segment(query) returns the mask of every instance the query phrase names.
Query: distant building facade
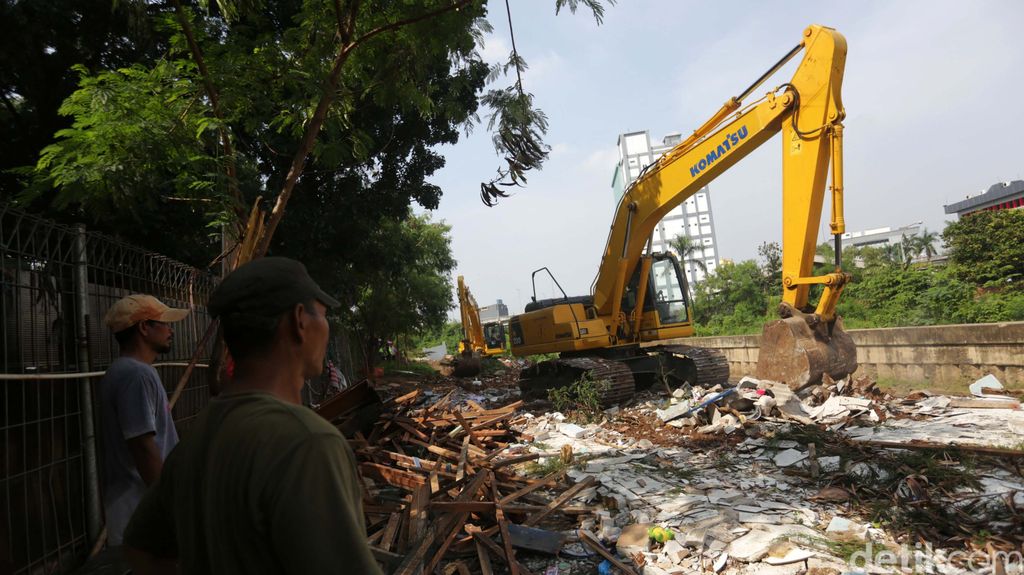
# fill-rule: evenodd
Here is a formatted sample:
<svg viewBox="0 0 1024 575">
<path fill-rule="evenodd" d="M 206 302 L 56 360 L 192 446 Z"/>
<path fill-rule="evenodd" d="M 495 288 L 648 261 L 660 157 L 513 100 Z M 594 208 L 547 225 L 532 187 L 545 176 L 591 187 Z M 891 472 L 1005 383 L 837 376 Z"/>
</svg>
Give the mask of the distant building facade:
<svg viewBox="0 0 1024 575">
<path fill-rule="evenodd" d="M 680 235 L 692 238 L 697 246 L 691 256 L 682 262 L 689 282 L 694 285 L 704 279 L 706 270 L 709 275 L 720 265 L 709 189 L 705 186 L 681 205 L 669 212 L 656 227 L 651 248 L 655 251 L 675 251 L 671 246 L 672 239 Z M 653 163 L 682 140 L 681 134 L 675 133 L 665 136 L 660 143 L 652 143 L 648 130 L 621 134 L 618 139 L 619 160 L 613 176 L 612 185 L 615 202 L 619 202 L 628 186 L 637 179 L 645 168 Z"/>
<path fill-rule="evenodd" d="M 480 320 L 482 324 L 493 322 L 504 322 L 508 320 L 509 316 L 509 311 L 507 307 L 500 298 L 498 299 L 495 304 L 484 306 L 479 308 L 479 312 Z"/>
<path fill-rule="evenodd" d="M 1008 182 L 1000 182 L 991 186 L 985 191 L 975 196 L 968 196 L 965 200 L 944 206 L 945 214 L 956 214 L 959 218 L 978 211 L 991 211 L 1007 209 L 1019 209 L 1024 207 L 1024 180 L 1015 180 Z"/>
<path fill-rule="evenodd" d="M 919 233 L 923 224 L 919 222 L 905 226 L 896 228 L 885 227 L 861 231 L 849 232 L 842 234 L 842 243 L 844 247 L 883 247 L 887 245 L 900 245 L 903 237 L 910 237 Z"/>
</svg>

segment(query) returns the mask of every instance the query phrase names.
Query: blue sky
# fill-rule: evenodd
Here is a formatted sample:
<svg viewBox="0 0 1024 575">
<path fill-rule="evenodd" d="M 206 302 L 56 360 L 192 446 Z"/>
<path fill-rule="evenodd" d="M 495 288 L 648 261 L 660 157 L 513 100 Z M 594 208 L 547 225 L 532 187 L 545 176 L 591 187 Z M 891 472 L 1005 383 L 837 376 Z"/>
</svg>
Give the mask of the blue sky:
<svg viewBox="0 0 1024 575">
<path fill-rule="evenodd" d="M 554 15 L 554 0 L 511 0 L 517 48 L 530 67 L 524 76 L 525 87 L 548 116 L 551 155 L 543 170 L 529 175 L 529 184 L 491 209 L 478 199 L 479 182 L 490 179 L 499 163 L 483 125 L 456 145 L 440 148 L 448 163 L 433 179 L 445 192 L 434 218 L 452 225 L 453 250 L 459 267 L 481 306 L 502 298 L 514 313 L 521 312 L 532 291 L 531 271 L 547 265 L 570 296 L 589 293 L 615 207 L 610 184 L 616 158 L 616 136 L 627 131 L 650 130 L 653 140 L 673 132 L 689 133 L 799 42 L 803 28 L 811 22 L 837 28 L 847 39 L 849 49 L 844 82 L 846 222 L 849 231 L 922 222 L 931 230 L 940 231 L 946 218 L 942 206 L 979 192 L 995 182 L 1024 178 L 1024 47 L 1024 1 L 719 2 L 623 0 L 608 9 L 602 27 L 587 13 Z M 781 146 L 778 135 L 710 185 L 720 256 L 738 261 L 755 258 L 759 243 L 781 239 Z M 494 31 L 481 52 L 488 61 L 506 60 L 510 47 L 504 0 L 489 2 Z M 795 62 L 767 82 L 753 97 L 789 80 Z M 550 281 L 538 281 L 538 298 L 559 295 Z"/>
</svg>

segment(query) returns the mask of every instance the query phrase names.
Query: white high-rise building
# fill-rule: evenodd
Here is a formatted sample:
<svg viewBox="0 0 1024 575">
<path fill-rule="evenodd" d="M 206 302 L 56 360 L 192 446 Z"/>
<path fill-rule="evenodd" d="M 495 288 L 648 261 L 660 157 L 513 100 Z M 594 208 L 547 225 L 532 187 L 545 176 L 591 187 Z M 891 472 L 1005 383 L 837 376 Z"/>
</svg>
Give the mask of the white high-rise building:
<svg viewBox="0 0 1024 575">
<path fill-rule="evenodd" d="M 671 245 L 672 240 L 679 235 L 691 237 L 698 246 L 689 257 L 683 260 L 682 255 L 677 253 L 683 263 L 688 280 L 692 285 L 704 279 L 705 271 L 712 274 L 719 264 L 709 188 L 705 187 L 667 214 L 658 225 L 654 232 L 652 247 L 654 251 L 676 251 Z M 612 184 L 616 203 L 620 200 L 627 187 L 638 178 L 642 171 L 682 140 L 680 133 L 668 134 L 661 142 L 652 144 L 648 130 L 621 134 L 618 139 L 619 162 L 616 166 Z"/>
</svg>

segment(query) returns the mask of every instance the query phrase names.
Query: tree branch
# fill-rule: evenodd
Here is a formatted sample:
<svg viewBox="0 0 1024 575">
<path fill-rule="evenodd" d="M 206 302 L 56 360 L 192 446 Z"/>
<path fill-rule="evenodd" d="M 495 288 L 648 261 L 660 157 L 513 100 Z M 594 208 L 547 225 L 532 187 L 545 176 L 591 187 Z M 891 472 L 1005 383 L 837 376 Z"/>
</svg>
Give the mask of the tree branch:
<svg viewBox="0 0 1024 575">
<path fill-rule="evenodd" d="M 450 5 L 437 10 L 382 26 L 370 31 L 353 41 L 353 47 L 364 42 L 381 33 L 393 30 L 438 16 L 445 13 L 453 10 L 457 10 L 477 0 L 461 0 Z"/>
<path fill-rule="evenodd" d="M 361 44 L 377 35 L 432 18 L 453 10 L 459 9 L 478 0 L 461 0 L 446 7 L 420 15 L 378 27 L 348 43 L 342 43 L 335 57 L 321 98 L 306 128 L 303 138 L 290 166 L 288 173 L 276 200 L 263 233 L 260 238 L 254 253 L 254 257 L 261 257 L 267 253 L 270 243 L 292 194 L 298 179 L 303 173 L 306 161 L 315 143 L 337 91 L 342 68 L 352 51 Z M 358 3 L 353 1 L 350 5 L 351 10 L 348 16 L 347 30 L 339 30 L 339 37 L 350 37 L 355 29 Z M 336 10 L 340 9 L 340 3 L 335 1 Z"/>
<path fill-rule="evenodd" d="M 228 179 L 228 189 L 236 204 L 235 210 L 237 219 L 244 217 L 244 202 L 237 183 L 237 173 L 234 152 L 219 103 L 219 94 L 214 85 L 205 62 L 205 58 L 194 36 L 190 22 L 185 12 L 180 0 L 172 0 L 179 23 L 186 38 L 190 50 L 200 72 L 205 91 L 210 100 L 213 112 L 218 121 L 218 131 L 220 136 L 221 144 L 227 159 L 226 168 Z M 236 233 L 241 225 L 236 223 Z"/>
</svg>

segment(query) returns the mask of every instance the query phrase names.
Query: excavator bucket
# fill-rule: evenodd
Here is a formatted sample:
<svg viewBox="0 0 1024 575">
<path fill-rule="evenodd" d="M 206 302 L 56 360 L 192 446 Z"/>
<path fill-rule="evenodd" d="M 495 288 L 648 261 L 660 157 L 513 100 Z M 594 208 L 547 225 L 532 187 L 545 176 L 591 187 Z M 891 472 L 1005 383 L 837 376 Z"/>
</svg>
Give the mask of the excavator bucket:
<svg viewBox="0 0 1024 575">
<path fill-rule="evenodd" d="M 821 383 L 824 374 L 828 374 L 832 379 L 840 379 L 853 373 L 857 367 L 856 347 L 851 337 L 843 330 L 841 318 L 837 318 L 832 325 L 816 321 L 816 316 L 799 314 L 794 316 L 770 322 L 764 326 L 761 338 L 756 374 L 757 378 L 784 383 L 794 391 Z"/>
</svg>

